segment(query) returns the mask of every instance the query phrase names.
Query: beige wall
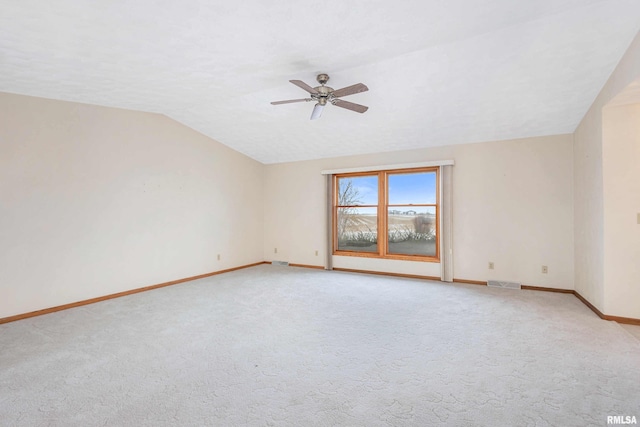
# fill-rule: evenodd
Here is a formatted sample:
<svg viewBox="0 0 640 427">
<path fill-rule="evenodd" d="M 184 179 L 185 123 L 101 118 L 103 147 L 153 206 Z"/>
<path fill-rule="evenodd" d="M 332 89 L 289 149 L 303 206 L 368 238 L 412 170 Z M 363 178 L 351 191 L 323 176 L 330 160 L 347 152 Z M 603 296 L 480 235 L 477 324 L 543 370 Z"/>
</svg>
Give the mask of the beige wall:
<svg viewBox="0 0 640 427">
<path fill-rule="evenodd" d="M 640 225 L 637 218 L 640 213 L 640 104 L 619 106 L 603 108 L 603 144 L 604 206 L 604 274 L 605 292 L 604 307 L 605 313 L 626 317 L 640 318 Z"/>
<path fill-rule="evenodd" d="M 264 166 L 164 116 L 0 93 L 0 318 L 135 288 L 261 261 L 263 257 L 263 221 L 262 176 Z"/>
<path fill-rule="evenodd" d="M 278 260 L 301 264 L 324 265 L 325 233 L 324 180 L 320 170 L 453 159 L 455 163 L 453 170 L 453 229 L 454 277 L 460 279 L 482 280 L 493 279 L 519 281 L 529 285 L 573 289 L 573 240 L 572 135 L 555 136 L 385 153 L 270 165 L 265 166 L 265 260 Z M 334 265 L 338 267 L 434 276 L 440 276 L 439 264 L 404 261 L 384 261 L 352 257 L 334 257 Z M 541 274 L 541 265 L 549 266 L 549 274 Z M 488 261 L 495 262 L 495 270 L 487 270 Z M 315 257 L 315 250 L 320 250 L 320 255 Z"/>
<path fill-rule="evenodd" d="M 582 122 L 574 134 L 574 200 L 575 284 L 576 290 L 602 312 L 604 308 L 604 290 L 603 286 L 604 274 L 604 243 L 603 218 L 604 206 L 603 202 L 602 153 L 601 141 L 602 125 L 601 120 L 587 120 Z M 590 110 L 589 115 L 594 115 Z"/>
<path fill-rule="evenodd" d="M 608 179 L 603 173 L 603 108 L 632 82 L 640 76 L 640 34 L 638 34 L 574 133 L 574 181 L 575 273 L 576 290 L 606 315 L 640 318 L 640 304 L 636 304 L 636 309 L 629 310 L 628 304 L 621 304 L 625 290 L 611 290 L 618 285 L 609 280 L 610 276 L 605 271 L 605 259 L 611 259 L 605 252 L 605 248 L 612 246 L 611 237 L 607 237 L 608 243 L 605 247 L 605 197 L 609 200 L 603 184 Z M 613 292 L 623 296 L 615 300 L 609 299 Z M 614 267 L 608 262 L 607 270 Z M 610 156 L 613 145 L 608 147 Z M 624 197 L 633 197 L 632 193 Z"/>
</svg>

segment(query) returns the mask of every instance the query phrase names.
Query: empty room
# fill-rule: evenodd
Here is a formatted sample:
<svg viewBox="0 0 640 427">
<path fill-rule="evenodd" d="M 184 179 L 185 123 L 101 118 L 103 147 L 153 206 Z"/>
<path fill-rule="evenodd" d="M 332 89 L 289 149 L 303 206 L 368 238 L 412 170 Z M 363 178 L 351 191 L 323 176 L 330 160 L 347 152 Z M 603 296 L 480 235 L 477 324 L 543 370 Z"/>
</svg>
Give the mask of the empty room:
<svg viewBox="0 0 640 427">
<path fill-rule="evenodd" d="M 213 2 L 0 0 L 0 426 L 597 426 L 638 424 L 640 407 L 640 3 L 636 0 L 402 0 L 398 2 Z"/>
</svg>

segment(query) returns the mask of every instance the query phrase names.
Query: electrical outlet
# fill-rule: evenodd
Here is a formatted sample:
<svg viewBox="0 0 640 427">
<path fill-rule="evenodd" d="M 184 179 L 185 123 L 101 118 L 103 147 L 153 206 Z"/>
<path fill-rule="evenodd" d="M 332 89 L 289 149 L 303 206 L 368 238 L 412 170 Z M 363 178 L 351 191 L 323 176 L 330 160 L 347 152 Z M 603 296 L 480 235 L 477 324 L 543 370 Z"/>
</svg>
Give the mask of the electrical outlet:
<svg viewBox="0 0 640 427">
<path fill-rule="evenodd" d="M 318 256 L 319 255 L 319 251 L 317 250 L 315 250 L 315 256 Z"/>
<path fill-rule="evenodd" d="M 544 265 L 543 265 L 541 270 L 543 274 L 547 274 L 548 272 L 548 266 Z"/>
<path fill-rule="evenodd" d="M 219 254 L 217 254 L 217 260 L 220 261 L 221 259 L 221 255 Z"/>
<path fill-rule="evenodd" d="M 278 251 L 277 247 L 275 248 L 274 249 L 274 253 L 278 253 Z"/>
<path fill-rule="evenodd" d="M 494 269 L 494 264 L 493 262 L 489 262 L 488 264 L 488 268 L 490 269 Z"/>
</svg>

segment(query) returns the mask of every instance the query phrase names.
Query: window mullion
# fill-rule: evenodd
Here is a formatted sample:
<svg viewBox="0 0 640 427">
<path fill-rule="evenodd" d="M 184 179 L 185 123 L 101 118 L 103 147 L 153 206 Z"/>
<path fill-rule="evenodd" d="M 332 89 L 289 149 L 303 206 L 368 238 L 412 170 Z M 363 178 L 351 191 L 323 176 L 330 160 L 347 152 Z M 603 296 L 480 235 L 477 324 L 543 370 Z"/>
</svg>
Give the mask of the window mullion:
<svg viewBox="0 0 640 427">
<path fill-rule="evenodd" d="M 379 249 L 379 255 L 382 257 L 386 255 L 387 251 L 387 207 L 386 209 L 387 201 L 387 187 L 386 172 L 379 172 L 379 197 L 378 195 L 379 203 L 378 209 L 379 225 L 378 235 Z"/>
</svg>

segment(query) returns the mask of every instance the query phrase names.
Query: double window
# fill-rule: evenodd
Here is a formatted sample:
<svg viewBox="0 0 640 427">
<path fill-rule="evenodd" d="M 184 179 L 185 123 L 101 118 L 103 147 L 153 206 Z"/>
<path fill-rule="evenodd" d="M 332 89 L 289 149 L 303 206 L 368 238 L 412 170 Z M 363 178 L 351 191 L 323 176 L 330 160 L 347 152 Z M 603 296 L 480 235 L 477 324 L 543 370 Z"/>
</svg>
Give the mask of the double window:
<svg viewBox="0 0 640 427">
<path fill-rule="evenodd" d="M 439 261 L 438 238 L 439 196 L 438 192 L 439 168 L 429 168 L 394 170 L 363 173 L 337 174 L 334 178 L 334 254 L 425 261 Z"/>
</svg>

